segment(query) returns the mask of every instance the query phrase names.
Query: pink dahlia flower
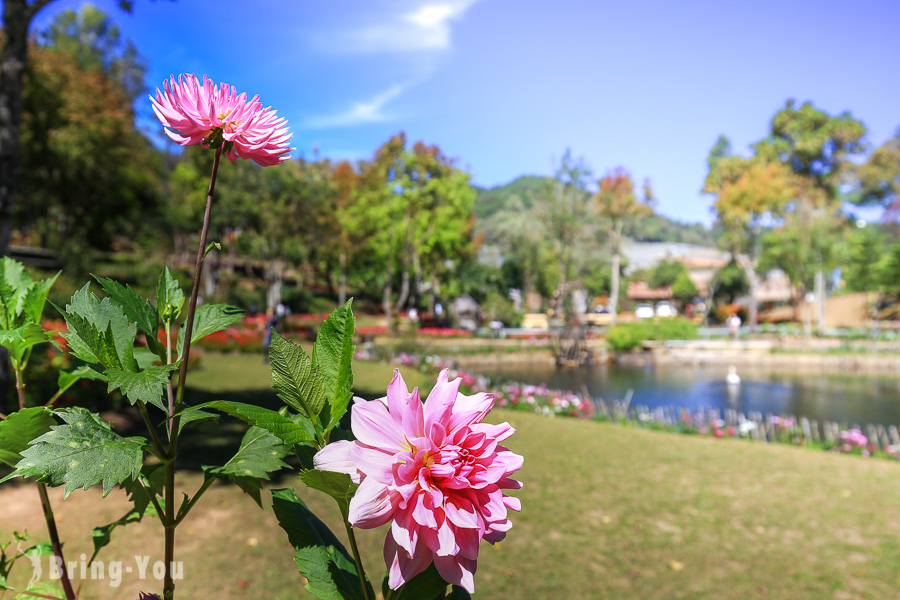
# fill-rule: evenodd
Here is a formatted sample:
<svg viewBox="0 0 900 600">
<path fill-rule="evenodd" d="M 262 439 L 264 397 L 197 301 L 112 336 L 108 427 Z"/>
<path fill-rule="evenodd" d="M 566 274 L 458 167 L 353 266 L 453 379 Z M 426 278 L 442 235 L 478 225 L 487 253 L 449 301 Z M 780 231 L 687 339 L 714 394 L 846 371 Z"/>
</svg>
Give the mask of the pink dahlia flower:
<svg viewBox="0 0 900 600">
<path fill-rule="evenodd" d="M 272 107 L 262 108 L 258 94 L 248 101 L 246 93 L 238 94 L 235 87 L 225 83 L 217 87 L 205 75 L 201 85 L 194 74 L 182 74 L 176 83 L 174 76 L 163 83 L 163 93 L 157 88 L 155 98 L 150 97 L 154 111 L 166 129 L 167 135 L 177 143 L 184 146 L 200 143 L 205 147 L 217 147 L 221 142 L 225 144 L 225 155 L 232 160 L 239 158 L 250 159 L 263 166 L 275 165 L 290 159 L 288 153 L 294 150 L 288 144 L 291 137 L 284 118 L 278 118 Z"/>
<path fill-rule="evenodd" d="M 384 555 L 389 572 L 389 587 L 396 589 L 433 563 L 444 580 L 473 592 L 476 561 L 481 539 L 494 543 L 502 540 L 511 526 L 507 510 L 520 510 L 520 500 L 503 494 L 504 489 L 520 489 L 522 484 L 509 476 L 522 467 L 523 458 L 498 444 L 515 432 L 508 423 L 493 425 L 481 422 L 493 406 L 493 395 L 483 393 L 467 396 L 459 393 L 460 378 L 448 382 L 448 371 L 444 369 L 423 405 L 416 388 L 411 394 L 397 370 L 382 400 L 367 401 L 355 397 L 352 409 L 352 428 L 356 442 L 339 441 L 326 446 L 315 456 L 315 468 L 347 473 L 360 485 L 350 503 L 349 519 L 354 528 L 374 528 L 391 521 L 391 528 L 385 540 Z"/>
</svg>

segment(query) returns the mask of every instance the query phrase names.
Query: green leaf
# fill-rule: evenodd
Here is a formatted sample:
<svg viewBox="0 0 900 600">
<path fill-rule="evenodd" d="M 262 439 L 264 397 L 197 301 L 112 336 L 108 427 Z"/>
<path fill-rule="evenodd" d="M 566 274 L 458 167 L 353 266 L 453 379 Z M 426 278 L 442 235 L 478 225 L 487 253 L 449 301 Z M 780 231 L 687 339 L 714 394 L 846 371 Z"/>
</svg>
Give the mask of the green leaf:
<svg viewBox="0 0 900 600">
<path fill-rule="evenodd" d="M 0 461 L 13 467 L 22 459 L 21 452 L 25 450 L 32 441 L 49 431 L 56 422 L 51 412 L 41 407 L 32 407 L 23 409 L 9 415 L 7 419 L 0 421 Z"/>
<path fill-rule="evenodd" d="M 6 330 L 15 329 L 20 324 L 18 317 L 22 314 L 26 296 L 34 283 L 30 275 L 24 268 L 22 264 L 8 257 L 4 256 L 0 261 L 0 329 Z"/>
<path fill-rule="evenodd" d="M 65 485 L 64 498 L 77 488 L 87 489 L 96 484 L 102 483 L 104 497 L 118 484 L 139 475 L 143 460 L 143 449 L 147 441 L 141 437 L 124 438 L 112 432 L 110 425 L 85 409 L 78 407 L 56 411 L 66 424 L 53 426 L 51 430 L 33 441 L 31 446 L 21 453 L 23 457 L 12 474 L 1 481 L 14 477 L 35 477 L 54 486 Z"/>
<path fill-rule="evenodd" d="M 156 353 L 145 347 L 136 346 L 134 349 L 133 354 L 136 363 L 139 369 L 143 370 L 166 362 L 164 358 L 163 359 Z"/>
<path fill-rule="evenodd" d="M 169 373 L 178 368 L 177 363 L 147 368 L 143 371 L 136 373 L 113 368 L 107 368 L 106 372 L 109 393 L 119 388 L 125 394 L 133 405 L 138 401 L 155 405 L 165 412 L 167 407 L 162 398 L 169 380 Z"/>
<path fill-rule="evenodd" d="M 137 367 L 133 354 L 133 346 L 137 327 L 130 323 L 122 310 L 107 298 L 100 301 L 89 289 L 89 283 L 75 293 L 63 313 L 69 332 L 62 335 L 68 342 L 74 355 L 88 363 L 99 363 L 106 367 L 135 372 Z"/>
<path fill-rule="evenodd" d="M 272 490 L 273 509 L 280 525 L 288 535 L 289 540 L 295 551 L 294 559 L 301 573 L 308 581 L 306 587 L 311 593 L 324 600 L 360 599 L 365 597 L 360 585 L 359 578 L 355 564 L 346 550 L 325 524 L 314 515 L 292 489 Z M 374 597 L 374 591 L 367 580 L 369 597 Z"/>
<path fill-rule="evenodd" d="M 252 426 L 247 432 L 236 455 L 224 465 L 220 467 L 202 467 L 208 475 L 219 477 L 230 476 L 239 487 L 254 499 L 257 504 L 262 508 L 261 491 L 261 479 L 269 480 L 268 473 L 279 470 L 288 466 L 282 459 L 289 453 L 288 447 L 283 444 L 280 439 L 260 427 Z"/>
<path fill-rule="evenodd" d="M 161 357 L 165 356 L 165 348 L 157 341 L 158 326 L 157 311 L 147 300 L 143 298 L 130 286 L 124 286 L 112 279 L 95 276 L 94 277 L 108 294 L 112 302 L 122 310 L 129 321 L 136 324 L 138 328 L 146 334 L 147 344 L 151 351 Z"/>
<path fill-rule="evenodd" d="M 70 372 L 60 371 L 58 379 L 58 388 L 63 389 L 68 388 L 80 379 L 86 379 L 102 381 L 107 381 L 107 377 L 103 374 L 98 372 L 87 365 L 83 365 Z"/>
<path fill-rule="evenodd" d="M 426 570 L 409 580 L 392 594 L 392 600 L 412 600 L 435 599 L 443 599 L 449 584 L 441 577 L 433 563 L 432 562 Z M 383 594 L 387 594 L 389 589 L 388 582 L 388 577 L 386 576 L 383 581 L 382 586 Z"/>
<path fill-rule="evenodd" d="M 185 297 L 178 282 L 172 276 L 167 266 L 164 265 L 163 271 L 159 278 L 156 295 L 157 307 L 157 312 L 164 323 L 169 323 L 173 322 L 180 316 Z"/>
<path fill-rule="evenodd" d="M 218 401 L 212 401 L 182 411 L 182 421 L 196 411 L 207 408 L 218 410 L 224 413 L 242 420 L 248 424 L 257 426 L 271 432 L 286 444 L 291 445 L 302 442 L 315 440 L 314 435 L 310 435 L 305 428 L 277 412 L 257 406 L 238 402 Z"/>
<path fill-rule="evenodd" d="M 203 467 L 207 473 L 218 476 L 229 475 L 269 479 L 268 473 L 279 470 L 288 466 L 282 459 L 289 454 L 289 450 L 278 437 L 260 427 L 252 426 L 245 435 L 238 451 L 226 464 L 220 467 Z"/>
<path fill-rule="evenodd" d="M 36 345 L 49 342 L 55 344 L 53 334 L 43 329 L 41 325 L 34 323 L 30 323 L 11 330 L 0 330 L 0 346 L 7 348 L 11 359 L 17 363 L 21 363 L 28 349 Z"/>
<path fill-rule="evenodd" d="M 188 410 L 183 410 L 181 414 L 181 418 L 179 422 L 179 433 L 189 424 L 208 419 L 218 419 L 220 415 L 199 410 L 195 407 Z"/>
<path fill-rule="evenodd" d="M 345 473 L 340 473 L 321 470 L 313 469 L 303 471 L 300 476 L 301 480 L 308 486 L 323 492 L 329 495 L 336 500 L 343 514 L 347 514 L 349 510 L 349 503 L 360 484 L 353 483 L 349 475 Z"/>
<path fill-rule="evenodd" d="M 278 333 L 273 331 L 270 347 L 270 352 L 273 386 L 281 399 L 307 418 L 316 419 L 325 404 L 324 383 L 321 373 L 314 365 L 299 345 L 287 340 Z"/>
<path fill-rule="evenodd" d="M 242 319 L 245 312 L 239 308 L 223 304 L 205 304 L 198 307 L 196 311 L 191 339 L 191 344 L 213 333 L 223 330 Z M 183 324 L 179 331 L 177 345 L 179 358 L 183 353 L 185 329 Z"/>
<path fill-rule="evenodd" d="M 352 395 L 353 377 L 351 364 L 355 349 L 353 338 L 355 327 L 355 318 L 351 309 L 352 298 L 343 306 L 332 312 L 322 326 L 316 338 L 311 361 L 320 371 L 325 385 L 324 394 L 330 408 L 330 415 L 326 430 L 329 430 L 337 424 L 346 411 Z"/>
<path fill-rule="evenodd" d="M 36 282 L 27 292 L 23 304 L 22 313 L 28 321 L 38 324 L 41 320 L 48 293 L 51 288 L 59 276 L 61 272 L 57 272 L 52 278 Z"/>
</svg>

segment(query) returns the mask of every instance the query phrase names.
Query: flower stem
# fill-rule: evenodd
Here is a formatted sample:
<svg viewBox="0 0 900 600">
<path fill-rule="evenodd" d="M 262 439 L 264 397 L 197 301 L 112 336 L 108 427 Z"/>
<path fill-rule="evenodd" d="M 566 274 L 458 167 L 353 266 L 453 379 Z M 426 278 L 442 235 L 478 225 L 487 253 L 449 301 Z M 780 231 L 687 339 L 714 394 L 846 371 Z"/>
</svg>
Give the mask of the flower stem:
<svg viewBox="0 0 900 600">
<path fill-rule="evenodd" d="M 175 531 L 177 526 L 175 500 L 175 465 L 184 393 L 194 321 L 207 239 L 216 178 L 222 150 L 221 145 L 216 150 L 209 186 L 199 244 L 192 289 L 186 320 L 183 351 L 178 358 L 181 362 L 174 404 L 169 406 L 170 432 L 168 454 L 169 461 L 165 463 L 165 524 L 165 570 L 163 596 L 164 600 L 173 600 L 175 584 L 172 575 L 172 568 L 174 561 Z"/>
<path fill-rule="evenodd" d="M 137 401 L 143 419 L 148 429 L 155 448 L 163 461 L 168 461 L 168 456 L 166 450 L 157 434 L 156 429 L 150 418 L 149 414 L 143 401 Z"/>
<path fill-rule="evenodd" d="M 60 569 L 60 579 L 67 600 L 75 600 L 76 596 L 71 583 L 67 570 L 52 509 L 46 487 L 43 483 L 37 482 L 36 484 L 40 495 L 43 512 L 51 542 L 53 551 Z"/>
<path fill-rule="evenodd" d="M 179 511 L 179 515 L 175 522 L 176 526 L 180 524 L 194 506 L 201 496 L 205 493 L 215 480 L 215 477 L 208 477 L 194 495 L 188 502 L 188 504 Z"/>
<path fill-rule="evenodd" d="M 19 410 L 22 410 L 26 408 L 25 386 L 23 380 L 23 376 L 22 369 L 18 365 L 14 364 L 14 369 L 16 380 L 16 387 L 18 395 Z"/>
<path fill-rule="evenodd" d="M 174 397 L 171 382 L 171 375 L 168 379 L 167 389 L 168 401 L 168 414 L 170 415 L 168 433 L 169 431 L 169 439 L 171 439 L 172 431 L 172 424 L 171 415 L 175 414 L 174 411 Z M 172 363 L 171 332 L 171 321 L 167 319 L 165 323 L 166 345 L 166 364 L 168 365 Z"/>
<path fill-rule="evenodd" d="M 349 522 L 346 514 L 344 514 L 343 519 L 350 543 L 360 582 L 363 593 L 366 600 L 375 600 L 371 597 L 367 584 L 366 586 L 367 580 L 356 540 L 352 527 Z"/>
<path fill-rule="evenodd" d="M 65 562 L 52 508 L 44 483 L 36 482 L 41 500 L 43 512 L 54 555 L 60 567 L 60 578 L 67 600 L 76 600 L 76 595 L 71 584 L 67 571 Z M 14 364 L 17 391 L 20 410 L 24 409 L 26 405 L 25 387 L 23 381 L 23 369 L 20 365 Z"/>
</svg>

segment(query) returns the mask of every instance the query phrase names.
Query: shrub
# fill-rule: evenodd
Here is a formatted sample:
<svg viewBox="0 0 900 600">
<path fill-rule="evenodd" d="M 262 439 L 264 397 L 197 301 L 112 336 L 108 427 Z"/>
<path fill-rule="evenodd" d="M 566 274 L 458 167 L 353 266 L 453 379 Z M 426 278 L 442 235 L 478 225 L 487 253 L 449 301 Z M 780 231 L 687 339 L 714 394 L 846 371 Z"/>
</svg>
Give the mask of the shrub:
<svg viewBox="0 0 900 600">
<path fill-rule="evenodd" d="M 609 329 L 606 334 L 607 341 L 611 349 L 617 352 L 633 350 L 638 347 L 645 341 L 664 341 L 672 339 L 695 339 L 697 335 L 697 325 L 689 320 L 681 318 L 673 319 L 656 319 L 618 325 Z"/>
</svg>

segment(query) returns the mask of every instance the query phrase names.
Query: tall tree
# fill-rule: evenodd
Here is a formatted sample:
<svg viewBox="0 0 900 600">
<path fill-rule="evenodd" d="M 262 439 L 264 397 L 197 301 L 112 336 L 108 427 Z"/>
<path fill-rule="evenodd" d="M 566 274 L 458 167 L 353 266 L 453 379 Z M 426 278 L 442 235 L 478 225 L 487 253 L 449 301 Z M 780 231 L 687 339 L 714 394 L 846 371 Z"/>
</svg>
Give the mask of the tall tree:
<svg viewBox="0 0 900 600">
<path fill-rule="evenodd" d="M 106 70 L 109 64 L 131 65 L 131 85 L 143 84 L 143 71 L 137 56 L 93 54 L 91 60 L 78 58 L 95 47 L 112 53 L 121 42 L 107 15 L 88 6 L 83 13 L 63 12 L 50 24 L 53 35 L 43 37 L 48 44 L 35 47 L 26 72 L 23 118 L 18 159 L 22 170 L 18 194 L 25 200 L 16 210 L 16 222 L 41 244 L 58 250 L 66 263 L 72 265 L 93 248 L 107 249 L 115 236 L 130 233 L 153 216 L 159 197 L 161 164 L 158 153 L 136 127 L 131 95 L 115 71 Z M 53 29 L 61 23 L 70 23 L 70 27 Z"/>
<path fill-rule="evenodd" d="M 0 255 L 6 255 L 10 241 L 19 168 L 18 157 L 22 118 L 25 68 L 28 63 L 29 46 L 28 35 L 34 17 L 53 0 L 5 0 L 3 12 L 3 47 L 0 53 Z M 132 0 L 119 0 L 119 7 L 130 12 Z"/>
<path fill-rule="evenodd" d="M 410 149 L 406 149 L 406 135 L 400 132 L 377 150 L 374 160 L 367 164 L 360 177 L 362 200 L 368 220 L 377 232 L 371 239 L 370 250 L 382 257 L 384 270 L 383 307 L 390 328 L 395 310 L 400 310 L 408 304 L 411 294 L 421 299 L 426 277 L 435 281 L 439 267 L 444 260 L 457 257 L 471 242 L 472 211 L 476 192 L 469 185 L 469 176 L 455 167 L 453 160 L 445 156 L 438 147 L 418 142 Z M 400 287 L 396 302 L 392 301 L 395 271 L 400 273 Z"/>
<path fill-rule="evenodd" d="M 652 214 L 653 196 L 648 182 L 645 182 L 643 200 L 638 200 L 631 177 L 621 166 L 600 179 L 598 192 L 594 195 L 594 206 L 604 223 L 604 230 L 607 236 L 607 242 L 612 255 L 610 293 L 608 308 L 611 315 L 611 326 L 616 324 L 619 293 L 623 234 L 626 227 L 635 220 Z"/>
<path fill-rule="evenodd" d="M 709 170 L 703 192 L 716 195 L 713 206 L 718 228 L 721 232 L 720 243 L 732 256 L 732 262 L 741 267 L 749 284 L 750 304 L 748 308 L 748 324 L 752 330 L 756 328 L 758 310 L 756 298 L 759 281 L 757 262 L 759 250 L 759 241 L 765 222 L 781 216 L 788 202 L 797 196 L 791 172 L 779 162 L 769 162 L 757 156 L 748 159 L 732 155 L 726 138 L 722 136 L 712 150 L 708 159 Z"/>
<path fill-rule="evenodd" d="M 754 146 L 757 156 L 768 163 L 779 162 L 791 171 L 796 191 L 795 196 L 788 204 L 780 235 L 798 242 L 795 247 L 801 253 L 788 258 L 783 254 L 779 266 L 787 266 L 786 260 L 799 260 L 812 270 L 818 311 L 817 320 L 820 331 L 824 327 L 825 269 L 835 267 L 837 256 L 837 242 L 845 222 L 842 213 L 840 189 L 855 160 L 864 149 L 865 126 L 847 111 L 834 117 L 806 102 L 797 109 L 792 99 L 773 117 L 769 136 Z"/>
<path fill-rule="evenodd" d="M 874 150 L 862 164 L 854 167 L 853 172 L 855 179 L 851 199 L 855 203 L 861 205 L 873 205 L 890 206 L 895 204 L 900 196 L 900 128 L 896 133 L 883 144 Z"/>
<path fill-rule="evenodd" d="M 590 195 L 587 190 L 587 186 L 591 171 L 583 159 L 574 157 L 570 149 L 567 149 L 562 157 L 553 177 L 546 190 L 540 197 L 536 198 L 535 211 L 545 232 L 546 237 L 554 246 L 559 266 L 560 276 L 559 288 L 563 287 L 573 275 L 572 270 L 576 258 L 576 250 L 586 242 L 591 222 Z"/>
</svg>

